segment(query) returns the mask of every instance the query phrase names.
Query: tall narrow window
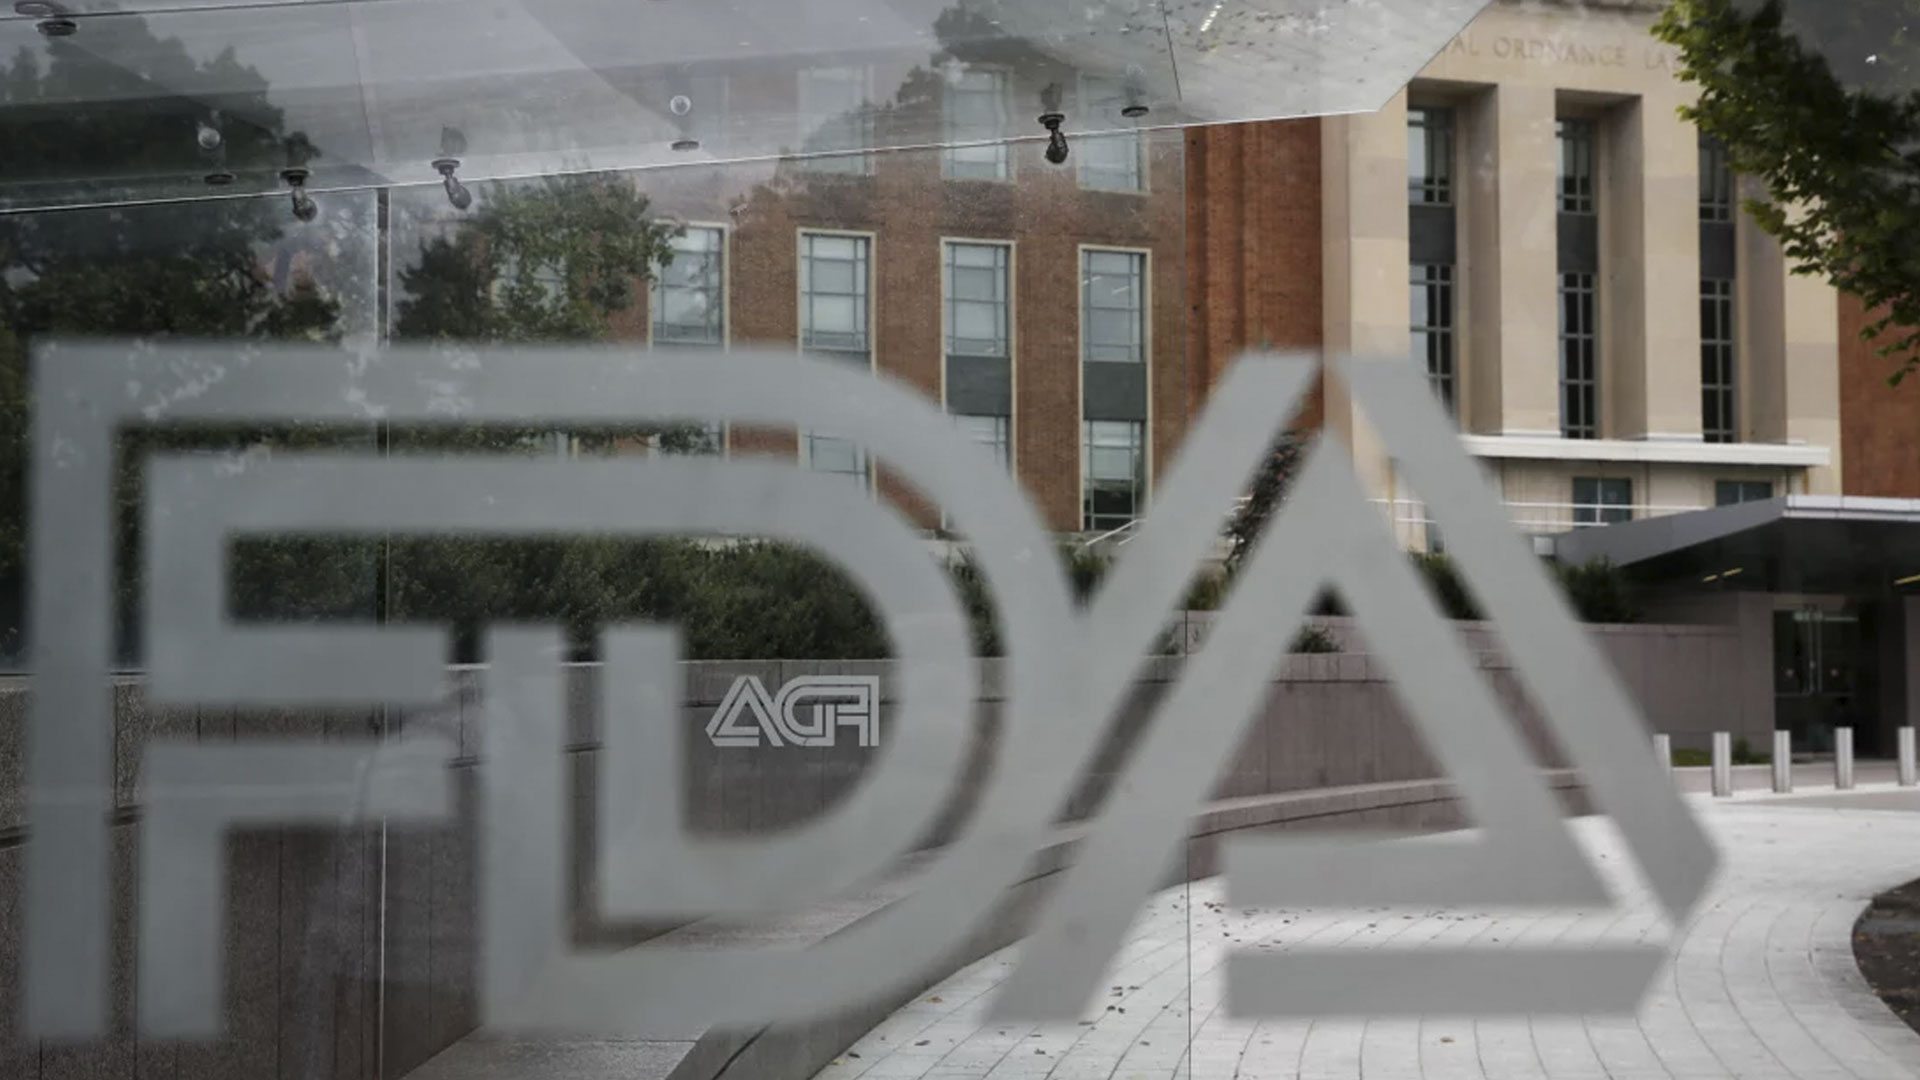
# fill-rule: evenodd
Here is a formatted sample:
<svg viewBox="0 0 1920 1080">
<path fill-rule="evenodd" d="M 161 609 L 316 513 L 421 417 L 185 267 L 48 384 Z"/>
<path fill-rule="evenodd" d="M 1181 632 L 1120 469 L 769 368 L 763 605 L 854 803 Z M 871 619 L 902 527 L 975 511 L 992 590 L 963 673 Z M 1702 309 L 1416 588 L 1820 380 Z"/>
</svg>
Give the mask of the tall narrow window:
<svg viewBox="0 0 1920 1080">
<path fill-rule="evenodd" d="M 1571 439 L 1598 439 L 1598 382 L 1595 275 L 1591 273 L 1561 273 L 1560 278 L 1560 329 L 1562 405 L 1562 435 Z"/>
<path fill-rule="evenodd" d="M 1452 413 L 1456 406 L 1455 267 L 1457 256 L 1457 222 L 1454 198 L 1455 127 L 1453 110 L 1439 107 L 1414 107 L 1408 113 L 1408 177 L 1410 257 L 1410 325 L 1413 362 L 1424 370 L 1434 391 Z"/>
<path fill-rule="evenodd" d="M 1580 118 L 1558 120 L 1560 207 L 1561 213 L 1590 215 L 1596 212 L 1595 124 L 1591 120 Z"/>
<path fill-rule="evenodd" d="M 1704 440 L 1711 443 L 1729 443 L 1737 441 L 1735 409 L 1735 358 L 1733 281 L 1725 279 L 1702 279 L 1700 287 L 1702 428 Z"/>
<path fill-rule="evenodd" d="M 1455 345 L 1453 321 L 1454 300 L 1453 267 L 1448 264 L 1416 264 L 1412 266 L 1410 291 L 1413 352 L 1416 363 L 1424 364 L 1431 387 L 1451 413 L 1454 409 L 1454 355 Z"/>
<path fill-rule="evenodd" d="M 806 350 L 845 360 L 865 370 L 871 366 L 870 293 L 871 239 L 859 236 L 802 233 L 800 243 L 801 346 Z M 811 470 L 867 477 L 867 462 L 863 446 L 822 432 L 805 432 L 802 437 L 803 464 Z"/>
<path fill-rule="evenodd" d="M 1075 138 L 1072 149 L 1080 185 L 1086 189 L 1134 192 L 1145 190 L 1145 142 L 1136 131 Z M 1120 112 L 1131 102 L 1124 87 L 1114 80 L 1083 76 L 1080 86 L 1081 119 L 1106 127 L 1131 124 Z"/>
<path fill-rule="evenodd" d="M 1633 484 L 1630 478 L 1603 478 L 1577 477 L 1572 481 L 1573 497 L 1573 523 L 1578 527 L 1622 523 L 1632 520 Z"/>
<path fill-rule="evenodd" d="M 1737 268 L 1734 217 L 1734 182 L 1723 145 L 1702 135 L 1699 144 L 1700 195 L 1699 201 L 1701 426 L 1703 440 L 1714 443 L 1739 442 L 1739 426 L 1737 412 L 1737 335 L 1735 303 Z"/>
<path fill-rule="evenodd" d="M 668 242 L 673 254 L 672 260 L 657 269 L 653 283 L 652 326 L 654 341 L 663 343 L 719 345 L 724 341 L 724 230 L 712 227 L 688 227 L 682 235 Z"/>
<path fill-rule="evenodd" d="M 1009 247 L 1004 244 L 948 243 L 946 281 L 947 352 L 952 355 L 1007 357 L 1009 341 Z"/>
<path fill-rule="evenodd" d="M 674 257 L 655 271 L 650 305 L 653 342 L 658 344 L 720 346 L 725 342 L 725 233 L 716 227 L 687 227 L 682 235 L 668 241 Z M 670 440 L 680 452 L 719 453 L 724 445 L 724 427 L 715 421 L 683 436 L 676 432 Z"/>
<path fill-rule="evenodd" d="M 1729 223 L 1733 221 L 1734 199 L 1732 174 L 1724 144 L 1703 135 L 1699 142 L 1700 219 L 1704 222 Z"/>
<path fill-rule="evenodd" d="M 1559 234 L 1558 238 L 1561 428 L 1563 437 L 1574 439 L 1598 439 L 1601 431 L 1598 320 L 1598 234 L 1596 186 L 1596 134 L 1593 122 L 1585 119 L 1563 119 L 1558 122 L 1559 168 Z"/>
<path fill-rule="evenodd" d="M 825 173 L 864 174 L 871 172 L 872 154 L 856 151 L 873 145 L 873 114 L 869 100 L 869 79 L 867 69 L 854 67 L 802 69 L 799 81 L 799 110 L 803 127 L 801 148 L 812 156 L 803 158 L 801 165 L 809 171 Z"/>
<path fill-rule="evenodd" d="M 1145 312 L 1145 254 L 1136 252 L 1090 250 L 1083 252 L 1083 359 L 1087 362 L 1144 362 L 1146 343 Z"/>
<path fill-rule="evenodd" d="M 871 241 L 868 237 L 807 233 L 801 236 L 801 342 L 803 349 L 841 354 L 866 366 L 870 351 L 869 312 L 869 269 Z"/>
<path fill-rule="evenodd" d="M 1454 149 L 1454 114 L 1450 108 L 1410 108 L 1408 115 L 1409 202 L 1420 205 L 1448 205 L 1453 203 Z"/>
<path fill-rule="evenodd" d="M 1003 466 L 1008 465 L 1012 402 L 1011 355 L 1011 246 L 1003 243 L 949 242 L 944 245 L 945 400 L 960 426 L 978 441 L 991 448 Z"/>
<path fill-rule="evenodd" d="M 975 69 L 961 72 L 946 81 L 943 94 L 944 120 L 949 142 L 971 142 L 977 145 L 949 147 L 945 156 L 945 170 L 948 177 L 962 179 L 1007 180 L 1010 173 L 1008 147 L 1004 140 L 1008 133 L 1008 81 L 1005 72 L 989 69 Z"/>
<path fill-rule="evenodd" d="M 1122 527 L 1139 517 L 1144 508 L 1145 482 L 1143 422 L 1090 420 L 1084 423 L 1083 452 L 1083 528 L 1088 531 L 1108 531 Z"/>
</svg>

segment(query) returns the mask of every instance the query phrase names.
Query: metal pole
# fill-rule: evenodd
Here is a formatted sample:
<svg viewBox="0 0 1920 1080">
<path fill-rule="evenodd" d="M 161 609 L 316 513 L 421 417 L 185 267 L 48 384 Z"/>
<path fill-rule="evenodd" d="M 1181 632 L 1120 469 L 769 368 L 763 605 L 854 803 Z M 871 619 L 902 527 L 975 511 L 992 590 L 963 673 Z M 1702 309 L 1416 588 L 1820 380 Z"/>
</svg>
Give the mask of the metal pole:
<svg viewBox="0 0 1920 1080">
<path fill-rule="evenodd" d="M 1898 784 L 1903 787 L 1914 787 L 1920 780 L 1916 775 L 1915 730 L 1912 726 L 1905 726 L 1898 729 L 1897 736 L 1898 768 Z"/>
<path fill-rule="evenodd" d="M 1790 730 L 1776 729 L 1773 734 L 1772 771 L 1773 791 L 1777 794 L 1791 793 L 1793 789 L 1792 762 L 1792 738 Z"/>
<path fill-rule="evenodd" d="M 1835 729 L 1835 790 L 1850 790 L 1854 788 L 1854 752 L 1853 729 L 1849 727 L 1840 727 Z"/>
<path fill-rule="evenodd" d="M 1712 794 L 1716 797 L 1730 797 L 1733 792 L 1731 765 L 1731 738 L 1729 732 L 1714 732 L 1712 736 L 1711 764 Z"/>
<path fill-rule="evenodd" d="M 1672 771 L 1672 759 L 1671 736 L 1667 734 L 1654 734 L 1653 739 L 1653 744 L 1656 760 L 1660 769 L 1671 779 Z"/>
</svg>

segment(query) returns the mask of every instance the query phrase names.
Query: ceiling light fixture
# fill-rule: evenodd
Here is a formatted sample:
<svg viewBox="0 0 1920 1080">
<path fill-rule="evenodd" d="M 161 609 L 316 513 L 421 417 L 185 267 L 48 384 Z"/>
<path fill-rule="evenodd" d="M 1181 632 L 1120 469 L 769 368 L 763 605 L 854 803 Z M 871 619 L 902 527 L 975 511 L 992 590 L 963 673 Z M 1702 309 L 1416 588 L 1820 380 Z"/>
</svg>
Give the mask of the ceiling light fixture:
<svg viewBox="0 0 1920 1080">
<path fill-rule="evenodd" d="M 1895 580 L 1893 584 L 1896 586 L 1905 586 L 1920 583 L 1920 574 L 1910 575 L 1910 576 Z"/>
<path fill-rule="evenodd" d="M 310 176 L 310 171 L 303 167 L 292 167 L 281 171 L 280 175 L 290 189 L 291 210 L 294 217 L 301 222 L 311 222 L 317 217 L 319 209 L 317 204 L 308 193 L 305 185 Z"/>
<path fill-rule="evenodd" d="M 456 210 L 466 211 L 472 205 L 472 195 L 469 189 L 457 179 L 455 174 L 460 164 L 459 159 L 448 157 L 436 159 L 431 166 L 443 177 L 443 186 L 449 202 Z"/>
</svg>

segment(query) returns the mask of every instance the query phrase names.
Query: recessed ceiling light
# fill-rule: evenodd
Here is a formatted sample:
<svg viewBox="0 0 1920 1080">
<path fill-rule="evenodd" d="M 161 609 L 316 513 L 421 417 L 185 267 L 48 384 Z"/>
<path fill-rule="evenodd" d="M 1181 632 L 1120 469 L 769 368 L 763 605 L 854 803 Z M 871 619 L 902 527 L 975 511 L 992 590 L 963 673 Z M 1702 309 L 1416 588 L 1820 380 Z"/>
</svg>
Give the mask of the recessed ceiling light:
<svg viewBox="0 0 1920 1080">
<path fill-rule="evenodd" d="M 1134 104 L 1127 106 L 1121 110 L 1121 116 L 1131 119 L 1135 119 L 1147 115 L 1150 111 L 1148 106 L 1141 104 Z"/>
<path fill-rule="evenodd" d="M 55 5 L 44 0 L 16 0 L 13 6 L 16 13 L 20 15 L 32 18 L 43 18 L 58 15 L 58 9 Z"/>
<path fill-rule="evenodd" d="M 50 18 L 37 23 L 37 29 L 45 36 L 51 38 L 60 38 L 73 35 L 78 30 L 78 25 L 74 20 L 66 18 Z"/>
<path fill-rule="evenodd" d="M 672 143 L 671 147 L 674 151 L 681 152 L 693 151 L 699 149 L 700 145 L 699 141 L 691 138 L 682 138 Z"/>
<path fill-rule="evenodd" d="M 217 171 L 207 174 L 204 178 L 204 182 L 209 186 L 222 187 L 231 185 L 236 178 L 234 173 L 226 171 Z"/>
</svg>

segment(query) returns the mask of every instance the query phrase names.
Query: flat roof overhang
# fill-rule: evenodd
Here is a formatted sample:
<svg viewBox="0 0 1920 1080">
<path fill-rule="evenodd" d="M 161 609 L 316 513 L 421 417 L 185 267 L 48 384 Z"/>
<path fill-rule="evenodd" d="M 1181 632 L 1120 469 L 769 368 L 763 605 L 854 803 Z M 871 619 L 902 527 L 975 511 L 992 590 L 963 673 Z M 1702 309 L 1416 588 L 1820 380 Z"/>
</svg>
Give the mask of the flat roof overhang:
<svg viewBox="0 0 1920 1080">
<path fill-rule="evenodd" d="M 1788 497 L 1581 530 L 1555 538 L 1555 554 L 1562 562 L 1581 563 L 1600 558 L 1631 569 L 1637 577 L 1676 584 L 1795 593 L 1881 594 L 1920 584 L 1920 500 L 1817 496 Z"/>
</svg>

